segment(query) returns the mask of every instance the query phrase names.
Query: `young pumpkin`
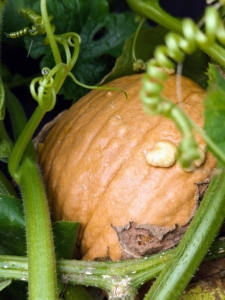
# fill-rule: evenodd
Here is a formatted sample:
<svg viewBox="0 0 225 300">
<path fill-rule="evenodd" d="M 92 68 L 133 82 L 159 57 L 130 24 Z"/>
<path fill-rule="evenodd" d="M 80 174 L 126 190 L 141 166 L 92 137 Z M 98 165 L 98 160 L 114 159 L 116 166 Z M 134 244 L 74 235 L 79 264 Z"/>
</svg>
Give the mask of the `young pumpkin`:
<svg viewBox="0 0 225 300">
<path fill-rule="evenodd" d="M 196 134 L 196 139 L 202 150 L 202 157 L 196 164 L 196 168 L 191 172 L 184 171 L 176 161 L 176 148 L 181 139 L 180 133 L 172 121 L 161 116 L 150 117 L 143 112 L 139 94 L 141 86 L 141 75 L 135 75 L 115 80 L 107 85 L 124 89 L 128 96 L 127 101 L 123 93 L 116 91 L 94 90 L 82 98 L 64 114 L 39 146 L 39 160 L 43 173 L 50 205 L 55 220 L 67 220 L 81 222 L 81 228 L 77 244 L 81 258 L 88 260 L 108 258 L 113 260 L 138 257 L 169 248 L 177 244 L 185 231 L 198 206 L 199 190 L 197 185 L 209 178 L 216 165 L 216 161 L 209 153 L 205 153 L 205 144 L 201 137 Z M 199 86 L 189 79 L 182 77 L 181 84 L 183 101 L 182 108 L 199 126 L 203 126 L 203 107 L 202 103 L 205 93 Z M 171 75 L 165 83 L 163 96 L 177 103 L 176 86 L 176 75 Z"/>
</svg>

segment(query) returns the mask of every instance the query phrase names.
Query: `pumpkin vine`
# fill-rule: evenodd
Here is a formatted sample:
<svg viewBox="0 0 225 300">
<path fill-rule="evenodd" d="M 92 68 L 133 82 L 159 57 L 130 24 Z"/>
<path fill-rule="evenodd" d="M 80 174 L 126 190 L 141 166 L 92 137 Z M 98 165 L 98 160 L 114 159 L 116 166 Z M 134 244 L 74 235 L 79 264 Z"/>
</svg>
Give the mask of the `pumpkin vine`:
<svg viewBox="0 0 225 300">
<path fill-rule="evenodd" d="M 31 83 L 30 88 L 31 94 L 39 105 L 12 150 L 9 160 L 9 169 L 10 173 L 20 186 L 23 195 L 25 215 L 27 224 L 28 268 L 29 289 L 30 299 L 58 299 L 58 289 L 56 279 L 56 269 L 51 229 L 46 195 L 34 157 L 30 158 L 26 151 L 28 143 L 45 113 L 53 109 L 56 101 L 57 94 L 68 75 L 74 82 L 86 88 L 124 91 L 114 88 L 88 86 L 79 82 L 71 72 L 77 61 L 79 55 L 81 39 L 77 33 L 70 32 L 59 35 L 54 35 L 55 27 L 51 22 L 54 16 L 48 16 L 46 4 L 46 0 L 41 0 L 41 16 L 29 9 L 21 9 L 21 16 L 29 20 L 32 24 L 31 26 L 5 35 L 11 38 L 17 38 L 26 34 L 32 35 L 45 34 L 44 45 L 50 45 L 55 61 L 55 67 L 51 69 L 46 68 L 42 69 L 42 77 L 35 78 Z M 185 115 L 180 107 L 175 107 L 168 99 L 163 99 L 160 95 L 163 87 L 163 83 L 167 76 L 159 67 L 174 68 L 173 62 L 167 58 L 169 57 L 178 62 L 182 61 L 184 57 L 184 52 L 191 53 L 199 46 L 219 62 L 225 66 L 223 55 L 225 51 L 215 46 L 215 37 L 220 43 L 225 44 L 225 32 L 217 12 L 211 8 L 207 10 L 206 24 L 208 24 L 208 18 L 217 21 L 215 29 L 206 31 L 206 35 L 196 29 L 196 25 L 189 20 L 185 20 L 183 33 L 184 38 L 172 33 L 166 37 L 166 47 L 159 47 L 155 53 L 155 57 L 147 65 L 147 72 L 143 78 L 143 88 L 141 92 L 144 109 L 150 114 L 162 114 L 174 120 L 183 135 L 183 141 L 180 147 L 179 158 L 182 165 L 187 168 L 191 167 L 194 160 L 199 159 L 199 151 L 198 146 L 194 139 L 193 130 L 197 130 L 205 139 L 211 150 L 225 162 L 225 157 L 208 137 Z M 145 280 L 149 279 L 149 270 L 142 271 L 144 275 L 137 279 L 133 286 L 127 286 L 133 291 L 128 291 L 128 294 L 134 294 L 136 290 Z M 222 211 L 224 194 L 221 194 L 215 198 L 219 201 L 216 209 Z M 63 62 L 58 48 L 58 44 L 62 44 L 67 61 Z M 43 277 L 47 283 L 43 288 L 41 297 L 36 287 L 42 285 Z M 222 174 L 220 179 L 216 180 L 216 186 L 225 181 Z M 118 285 L 111 285 L 108 290 L 111 294 Z M 207 200 L 208 204 L 214 191 L 211 189 Z M 100 264 L 96 263 L 96 271 L 101 273 Z M 158 2 L 154 0 L 152 6 L 157 8 Z M 202 219 L 207 211 L 200 212 Z M 179 31 L 178 23 L 174 23 L 177 31 Z M 123 277 L 127 277 L 130 271 L 125 272 Z M 0 13 L 2 4 L 7 1 L 0 1 Z M 214 206 L 207 206 L 213 212 Z M 216 233 L 220 223 L 218 223 L 214 233 Z M 155 78 L 158 82 L 149 82 Z M 134 54 L 134 62 L 138 62 Z M 38 254 L 43 248 L 42 255 Z M 213 32 L 219 32 L 216 36 Z M 213 224 L 213 215 L 211 219 Z M 40 219 L 44 221 L 39 223 Z M 39 272 L 35 274 L 38 268 Z"/>
<path fill-rule="evenodd" d="M 207 7 L 205 14 L 205 34 L 200 30 L 193 20 L 189 19 L 184 19 L 182 22 L 182 27 L 183 37 L 173 32 L 168 33 L 165 38 L 165 46 L 158 46 L 155 51 L 154 56 L 147 64 L 147 71 L 143 78 L 143 87 L 140 93 L 143 105 L 143 109 L 150 115 L 154 115 L 161 114 L 173 120 L 181 132 L 183 137 L 178 150 L 178 160 L 184 168 L 192 168 L 193 163 L 199 156 L 199 150 L 194 138 L 194 131 L 197 127 L 186 115 L 182 109 L 182 99 L 178 99 L 180 105 L 175 106 L 171 101 L 162 97 L 161 93 L 163 89 L 163 83 L 167 78 L 168 76 L 165 71 L 165 68 L 169 70 L 174 69 L 175 65 L 174 61 L 179 62 L 184 61 L 185 53 L 192 54 L 198 46 L 206 48 L 216 43 L 216 38 L 221 44 L 225 44 L 225 30 L 217 10 L 213 7 Z M 202 131 L 198 129 L 198 132 L 206 139 L 211 150 L 214 153 L 225 163 L 225 156 L 213 142 L 210 138 L 205 135 Z"/>
<path fill-rule="evenodd" d="M 142 103 L 146 112 L 151 115 L 161 114 L 172 119 L 176 124 L 180 130 L 183 136 L 183 140 L 180 146 L 179 161 L 184 167 L 191 164 L 195 157 L 198 151 L 197 145 L 194 141 L 193 131 L 196 130 L 205 140 L 212 153 L 224 163 L 225 159 L 224 153 L 220 149 L 196 124 L 184 114 L 180 106 L 174 106 L 168 99 L 164 99 L 161 95 L 163 88 L 163 82 L 167 79 L 167 75 L 162 68 L 173 69 L 175 65 L 173 61 L 180 63 L 184 60 L 185 54 L 192 54 L 198 47 L 223 66 L 225 66 L 224 56 L 225 54 L 224 48 L 218 44 L 225 45 L 225 30 L 217 10 L 213 7 L 207 7 L 205 14 L 205 33 L 203 33 L 193 21 L 189 19 L 185 19 L 181 22 L 170 17 L 166 21 L 166 25 L 162 22 L 166 14 L 159 6 L 158 0 L 153 0 L 151 4 L 141 1 L 138 4 L 133 1 L 127 0 L 134 11 L 144 17 L 148 17 L 154 20 L 158 19 L 157 23 L 164 25 L 175 32 L 167 34 L 165 40 L 166 46 L 160 46 L 156 48 L 153 58 L 147 63 L 146 73 L 143 77 L 143 87 L 141 93 Z M 178 299 L 206 253 L 210 244 L 217 233 L 224 219 L 224 192 L 217 187 L 225 182 L 223 174 L 216 175 L 213 179 L 201 205 L 184 237 L 177 248 L 175 257 L 166 266 L 144 299 Z"/>
</svg>

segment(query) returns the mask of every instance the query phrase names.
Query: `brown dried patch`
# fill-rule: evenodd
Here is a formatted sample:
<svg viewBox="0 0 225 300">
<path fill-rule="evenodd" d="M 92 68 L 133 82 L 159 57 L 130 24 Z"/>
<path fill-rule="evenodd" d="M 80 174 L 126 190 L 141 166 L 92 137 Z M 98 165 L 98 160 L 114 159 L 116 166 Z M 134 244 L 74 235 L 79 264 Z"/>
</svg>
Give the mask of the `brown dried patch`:
<svg viewBox="0 0 225 300">
<path fill-rule="evenodd" d="M 177 245 L 183 236 L 187 229 L 190 222 L 183 226 L 174 225 L 173 227 L 168 227 L 158 226 L 151 224 L 135 224 L 134 222 L 130 222 L 126 224 L 121 226 L 112 226 L 115 231 L 116 231 L 122 252 L 122 256 L 121 259 L 130 259 L 148 255 L 166 250 L 171 248 Z M 196 183 L 197 188 L 196 193 L 196 198 L 197 202 L 201 201 L 208 186 L 210 182 L 210 178 L 208 178 L 200 183 Z"/>
<path fill-rule="evenodd" d="M 205 193 L 211 180 L 211 178 L 208 178 L 203 181 L 199 183 L 196 183 L 197 187 L 197 198 L 200 202 L 202 200 Z"/>
<path fill-rule="evenodd" d="M 182 227 L 178 226 L 177 225 L 171 228 L 153 225 L 145 224 L 135 224 L 134 222 L 130 222 L 122 226 L 112 226 L 116 232 L 119 240 L 120 246 L 122 250 L 122 255 L 121 259 L 126 259 L 137 258 L 143 256 L 149 255 L 155 253 L 171 248 L 177 245 L 184 234 L 187 228 L 186 226 Z"/>
</svg>

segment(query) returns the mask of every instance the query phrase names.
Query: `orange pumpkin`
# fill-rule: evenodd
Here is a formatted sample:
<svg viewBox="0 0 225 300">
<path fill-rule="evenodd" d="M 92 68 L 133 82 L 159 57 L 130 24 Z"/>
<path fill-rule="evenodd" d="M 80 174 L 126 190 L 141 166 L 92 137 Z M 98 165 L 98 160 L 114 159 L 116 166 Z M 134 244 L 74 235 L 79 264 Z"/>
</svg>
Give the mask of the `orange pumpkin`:
<svg viewBox="0 0 225 300">
<path fill-rule="evenodd" d="M 50 205 L 55 220 L 64 220 L 78 221 L 82 224 L 77 244 L 82 258 L 88 260 L 109 257 L 113 260 L 124 258 L 138 257 L 157 251 L 163 245 L 164 249 L 173 246 L 178 243 L 195 211 L 198 204 L 198 191 L 197 184 L 203 181 L 210 176 L 216 164 L 215 160 L 208 152 L 197 168 L 192 172 L 185 172 L 177 162 L 168 167 L 152 166 L 146 160 L 147 153 L 152 151 L 160 141 L 177 146 L 181 139 L 180 133 L 172 121 L 161 116 L 150 117 L 143 112 L 139 94 L 141 86 L 141 75 L 135 75 L 115 80 L 107 85 L 124 89 L 128 96 L 127 101 L 123 93 L 116 91 L 94 90 L 82 98 L 65 113 L 49 133 L 39 148 L 39 160 L 43 173 Z M 205 93 L 199 86 L 189 79 L 182 77 L 181 84 L 183 100 L 182 106 L 184 110 L 200 127 L 204 124 L 202 103 Z M 163 96 L 177 103 L 176 86 L 176 75 L 171 75 L 165 83 Z M 196 133 L 196 140 L 203 149 L 205 144 L 201 137 Z"/>
</svg>

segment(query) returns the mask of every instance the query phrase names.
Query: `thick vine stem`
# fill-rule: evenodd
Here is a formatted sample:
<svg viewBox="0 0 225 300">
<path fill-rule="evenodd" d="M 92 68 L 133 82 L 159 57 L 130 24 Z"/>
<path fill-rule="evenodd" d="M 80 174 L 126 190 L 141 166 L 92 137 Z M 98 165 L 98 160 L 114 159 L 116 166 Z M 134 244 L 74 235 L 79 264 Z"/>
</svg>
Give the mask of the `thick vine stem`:
<svg viewBox="0 0 225 300">
<path fill-rule="evenodd" d="M 27 158 L 25 158 L 22 163 L 21 167 L 20 186 L 24 202 L 24 210 L 26 225 L 28 264 L 29 298 L 31 300 L 41 300 L 39 299 L 51 300 L 58 299 L 57 279 L 56 272 L 56 264 L 55 260 L 53 238 L 51 230 L 51 222 L 49 212 L 47 199 L 42 181 L 37 167 L 33 161 Z"/>
<path fill-rule="evenodd" d="M 50 22 L 47 10 L 47 7 L 46 0 L 41 0 L 40 2 L 41 12 L 43 20 L 46 33 L 50 44 L 54 59 L 56 64 L 61 63 L 62 63 L 62 61 L 60 53 L 56 42 L 54 36 Z"/>
<path fill-rule="evenodd" d="M 182 34 L 182 22 L 168 14 L 164 11 L 161 8 L 158 0 L 144 1 L 146 0 L 135 1 L 137 0 L 126 0 L 131 9 L 136 13 L 141 16 L 145 18 L 150 19 L 154 21 L 158 24 L 169 29 L 170 30 L 175 32 L 179 34 Z M 215 43 L 212 45 L 199 45 L 199 48 L 220 64 L 224 66 L 225 66 L 225 49 L 223 48 L 219 45 Z"/>
<path fill-rule="evenodd" d="M 82 284 L 86 286 L 96 286 L 104 289 L 109 292 L 116 289 L 117 285 L 124 279 L 128 277 L 131 278 L 132 285 L 132 289 L 136 288 L 137 289 L 144 283 L 158 276 L 165 266 L 168 261 L 173 258 L 176 251 L 175 248 L 146 257 L 135 260 L 129 260 L 114 262 L 77 261 L 75 260 L 59 260 L 57 263 L 57 273 L 59 282 L 69 284 Z M 28 280 L 28 268 L 27 257 L 24 257 L 0 255 L 0 277 L 3 277 L 7 279 Z M 213 242 L 213 243 L 204 260 L 211 260 L 221 258 L 225 256 L 225 238 L 220 238 Z"/>
<path fill-rule="evenodd" d="M 225 173 L 221 172 L 220 174 L 213 177 L 204 197 L 196 214 L 183 238 L 177 248 L 174 257 L 168 262 L 163 270 L 144 299 L 147 300 L 172 300 L 179 299 L 180 294 L 182 293 L 206 254 L 220 228 L 225 218 L 225 189 L 223 188 L 225 184 Z"/>
<path fill-rule="evenodd" d="M 24 129 L 23 133 L 21 134 L 12 150 L 9 158 L 8 167 L 10 175 L 12 176 L 17 183 L 20 183 L 20 179 L 21 171 L 19 166 L 23 155 L 26 148 L 27 144 L 30 140 L 38 124 L 39 124 L 43 117 L 45 113 L 42 109 L 38 106 L 30 119 L 27 124 L 27 125 Z"/>
<path fill-rule="evenodd" d="M 47 70 L 43 77 L 44 78 L 35 78 L 30 85 L 31 93 L 34 98 L 39 104 L 35 111 L 22 132 L 17 141 L 12 151 L 9 159 L 8 168 L 11 175 L 16 182 L 20 183 L 20 170 L 19 166 L 23 155 L 28 143 L 29 143 L 35 130 L 42 119 L 46 112 L 50 111 L 54 107 L 56 100 L 56 95 L 54 87 L 53 88 L 54 81 L 51 75 L 51 71 Z M 38 92 L 36 92 L 35 85 L 37 83 L 39 83 Z"/>
</svg>

